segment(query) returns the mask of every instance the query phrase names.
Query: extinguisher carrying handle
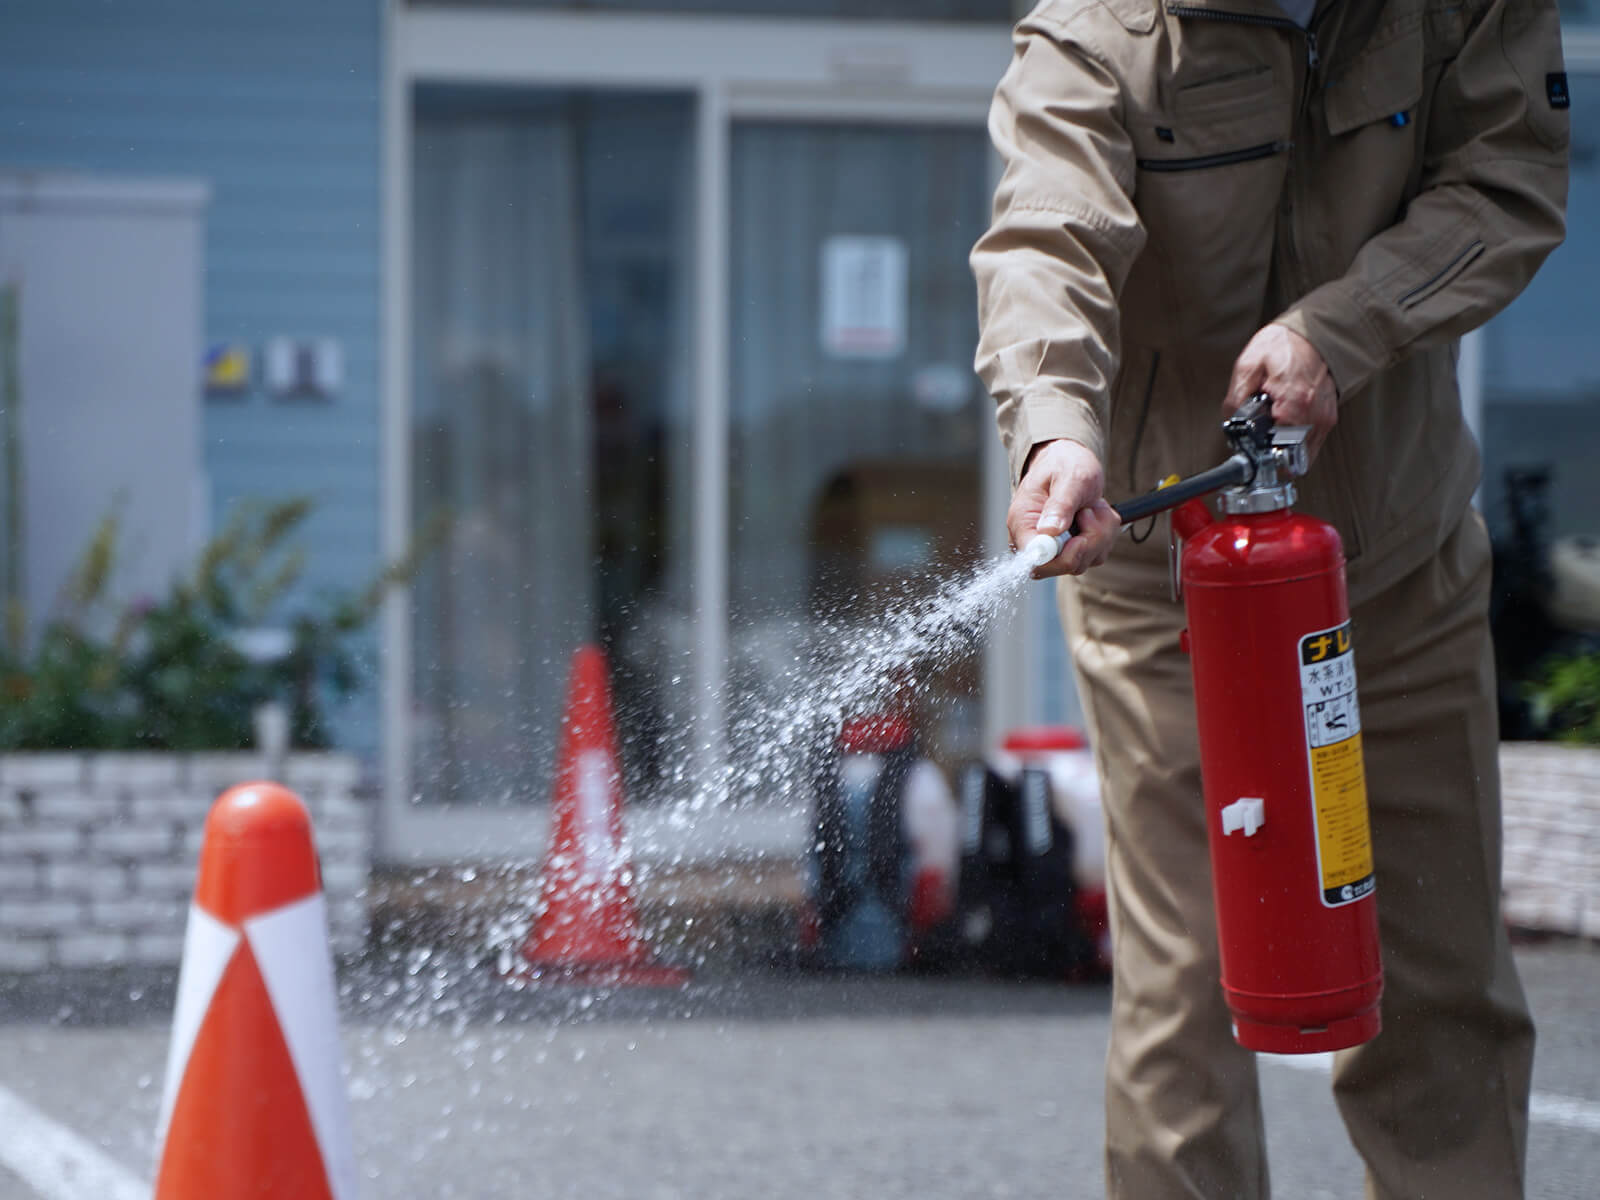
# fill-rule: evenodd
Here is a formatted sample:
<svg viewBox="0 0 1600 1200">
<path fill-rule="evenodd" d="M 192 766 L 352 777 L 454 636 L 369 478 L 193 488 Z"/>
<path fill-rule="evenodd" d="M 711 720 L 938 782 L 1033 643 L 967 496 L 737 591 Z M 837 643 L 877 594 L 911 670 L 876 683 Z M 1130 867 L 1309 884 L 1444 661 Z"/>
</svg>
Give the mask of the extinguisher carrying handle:
<svg viewBox="0 0 1600 1200">
<path fill-rule="evenodd" d="M 1274 428 L 1270 396 L 1263 392 L 1255 395 L 1223 423 L 1223 430 L 1235 452 L 1220 465 L 1112 506 L 1124 525 L 1175 508 L 1192 499 L 1227 488 L 1249 487 L 1265 472 L 1274 482 L 1279 471 L 1291 475 L 1303 474 L 1308 464 L 1303 451 L 1306 431 L 1298 427 Z M 1079 531 L 1076 522 L 1061 535 L 1037 534 L 1022 551 L 1033 566 L 1042 566 L 1053 560 Z"/>
</svg>

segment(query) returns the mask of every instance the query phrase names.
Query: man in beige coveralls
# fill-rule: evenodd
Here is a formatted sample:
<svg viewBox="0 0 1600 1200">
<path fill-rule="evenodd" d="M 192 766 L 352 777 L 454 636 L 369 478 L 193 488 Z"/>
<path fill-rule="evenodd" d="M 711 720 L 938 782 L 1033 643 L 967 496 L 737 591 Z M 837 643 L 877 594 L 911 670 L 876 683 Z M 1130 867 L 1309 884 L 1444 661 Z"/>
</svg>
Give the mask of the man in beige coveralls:
<svg viewBox="0 0 1600 1200">
<path fill-rule="evenodd" d="M 1508 304 L 1563 235 L 1569 106 L 1555 0 L 1166 0 L 1047 0 L 1019 25 L 1014 62 L 998 88 L 990 129 L 1005 166 L 992 227 L 974 251 L 982 327 L 977 367 L 994 396 L 1017 490 L 1007 521 L 1014 545 L 1077 520 L 1081 533 L 1043 573 L 1064 575 L 1060 601 L 1104 779 L 1116 970 L 1107 1076 L 1108 1186 L 1113 1197 L 1263 1198 L 1269 1192 L 1254 1058 L 1232 1041 L 1219 981 L 1190 676 L 1178 639 L 1184 616 L 1168 592 L 1165 533 L 1109 553 L 1119 523 L 1105 503 L 1146 490 L 1167 473 L 1191 474 L 1226 457 L 1218 422 L 1256 390 L 1269 392 L 1279 422 L 1312 425 L 1318 453 L 1298 506 L 1335 523 L 1344 542 L 1355 631 L 1386 979 L 1381 1037 L 1336 1059 L 1334 1093 L 1376 1198 L 1506 1199 L 1522 1196 L 1533 1030 L 1499 917 L 1499 814 L 1493 672 L 1487 625 L 1489 542 L 1471 503 L 1480 463 L 1456 393 L 1454 340 Z"/>
</svg>

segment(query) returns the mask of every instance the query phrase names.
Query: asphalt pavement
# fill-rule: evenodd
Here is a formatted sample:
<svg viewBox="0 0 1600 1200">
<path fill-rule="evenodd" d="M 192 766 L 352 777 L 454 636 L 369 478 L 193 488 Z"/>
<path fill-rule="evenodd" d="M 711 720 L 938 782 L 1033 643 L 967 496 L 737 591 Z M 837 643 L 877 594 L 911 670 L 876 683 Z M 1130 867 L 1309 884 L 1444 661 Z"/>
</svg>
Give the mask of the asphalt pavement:
<svg viewBox="0 0 1600 1200">
<path fill-rule="evenodd" d="M 703 975 L 683 991 L 598 993 L 562 988 L 510 989 L 482 964 L 410 951 L 341 975 L 344 1037 L 357 1154 L 367 1198 L 615 1197 L 630 1200 L 869 1200 L 1096 1197 L 1101 1194 L 1101 1085 L 1109 990 L 1099 985 L 1027 985 L 929 978 L 851 979 L 772 970 Z M 172 999 L 172 977 L 122 975 L 0 982 L 0 1091 L 110 1159 L 136 1193 L 150 1175 Z M 1541 1029 L 1529 1171 L 1533 1200 L 1593 1198 L 1600 1167 L 1600 946 L 1566 941 L 1522 948 L 1518 956 Z M 1275 1195 L 1303 1200 L 1343 1200 L 1361 1195 L 1361 1165 L 1343 1137 L 1322 1063 L 1267 1060 L 1261 1071 Z M 2 1166 L 0 1200 L 54 1200 Z M 0 1126 L 0 1162 L 9 1162 L 6 1143 L 19 1129 Z M 69 1166 L 58 1196 L 75 1196 Z"/>
</svg>

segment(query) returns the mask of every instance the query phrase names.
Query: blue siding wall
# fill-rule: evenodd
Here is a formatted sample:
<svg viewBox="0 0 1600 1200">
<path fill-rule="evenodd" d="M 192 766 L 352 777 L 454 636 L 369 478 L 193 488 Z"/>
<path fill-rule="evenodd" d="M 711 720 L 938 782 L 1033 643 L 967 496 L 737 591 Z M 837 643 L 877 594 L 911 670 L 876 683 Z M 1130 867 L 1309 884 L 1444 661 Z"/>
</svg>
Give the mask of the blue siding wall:
<svg viewBox="0 0 1600 1200">
<path fill-rule="evenodd" d="M 3 0 L 0 4 L 0 168 L 41 168 L 205 179 L 213 188 L 206 247 L 206 339 L 242 341 L 258 349 L 276 335 L 332 337 L 343 346 L 346 386 L 331 403 L 281 403 L 260 391 L 204 406 L 205 465 L 212 485 L 214 526 L 237 498 L 310 494 L 318 503 L 306 534 L 308 592 L 360 586 L 378 562 L 381 0 Z M 346 746 L 370 753 L 378 740 L 375 685 L 341 717 L 339 735 Z"/>
</svg>

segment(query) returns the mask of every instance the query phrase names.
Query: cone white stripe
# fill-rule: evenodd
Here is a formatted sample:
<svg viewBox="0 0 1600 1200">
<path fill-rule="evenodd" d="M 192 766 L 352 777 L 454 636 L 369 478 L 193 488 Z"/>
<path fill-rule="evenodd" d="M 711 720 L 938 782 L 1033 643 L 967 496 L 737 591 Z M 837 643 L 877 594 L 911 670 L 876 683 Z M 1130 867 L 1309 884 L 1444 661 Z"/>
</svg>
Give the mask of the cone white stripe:
<svg viewBox="0 0 1600 1200">
<path fill-rule="evenodd" d="M 577 756 L 575 786 L 578 814 L 579 866 L 581 878 L 589 884 L 609 879 L 617 853 L 613 840 L 611 816 L 616 799 L 614 795 L 615 771 L 610 755 L 604 750 L 585 750 Z"/>
<path fill-rule="evenodd" d="M 222 976 L 236 949 L 241 937 L 236 929 L 219 921 L 197 905 L 191 904 L 181 962 L 180 976 L 157 1135 L 158 1144 L 163 1145 L 179 1088 L 199 1031 Z"/>
<path fill-rule="evenodd" d="M 337 1025 L 337 998 L 328 940 L 324 897 L 319 893 L 244 922 L 244 931 L 264 980 L 300 1084 L 334 1200 L 355 1200 L 358 1180 Z"/>
</svg>

